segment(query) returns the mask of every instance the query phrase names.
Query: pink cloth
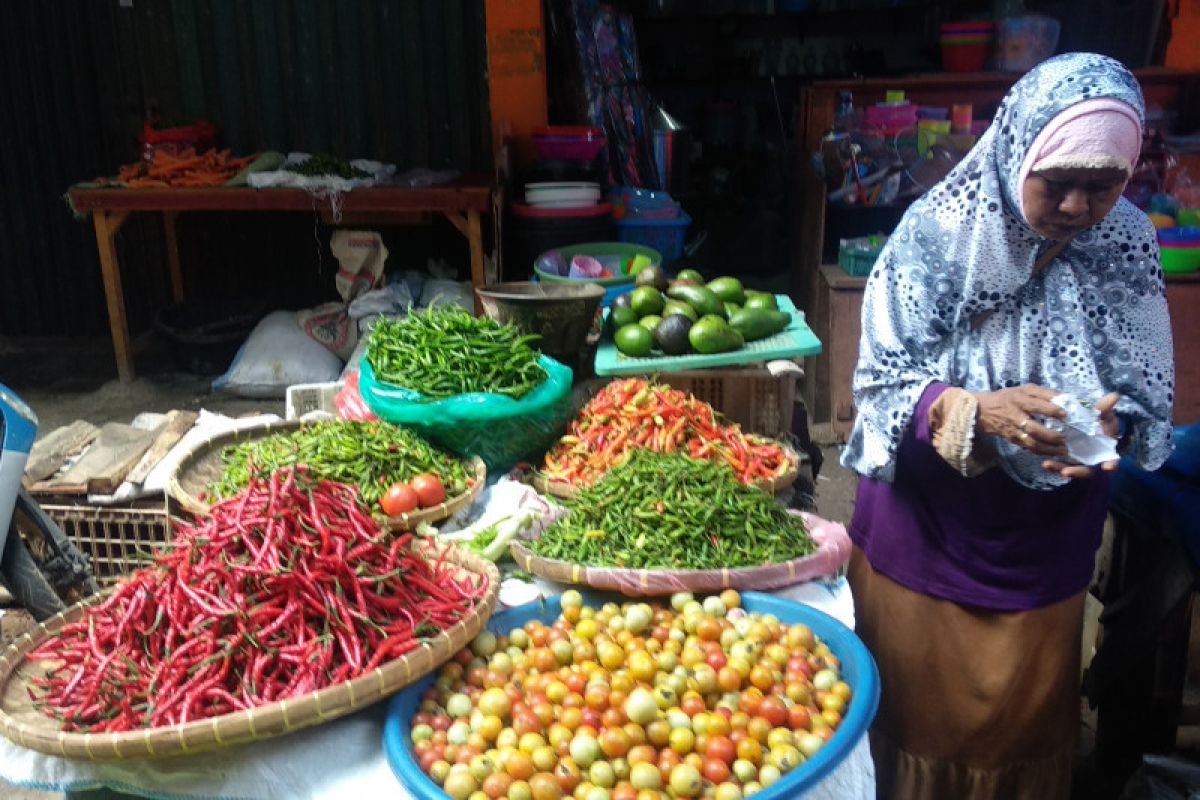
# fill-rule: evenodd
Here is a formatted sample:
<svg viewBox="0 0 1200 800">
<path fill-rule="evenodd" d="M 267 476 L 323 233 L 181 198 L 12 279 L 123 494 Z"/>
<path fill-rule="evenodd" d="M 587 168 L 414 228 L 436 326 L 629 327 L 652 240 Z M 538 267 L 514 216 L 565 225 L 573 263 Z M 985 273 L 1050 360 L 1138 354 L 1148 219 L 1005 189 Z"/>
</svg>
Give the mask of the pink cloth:
<svg viewBox="0 0 1200 800">
<path fill-rule="evenodd" d="M 1125 102 L 1109 98 L 1101 98 L 1082 102 L 1068 108 L 1053 118 L 1035 138 L 1022 165 L 1017 186 L 1022 186 L 1032 171 L 1052 168 L 1120 168 L 1130 175 L 1140 152 L 1142 141 L 1142 130 L 1136 111 Z"/>
</svg>

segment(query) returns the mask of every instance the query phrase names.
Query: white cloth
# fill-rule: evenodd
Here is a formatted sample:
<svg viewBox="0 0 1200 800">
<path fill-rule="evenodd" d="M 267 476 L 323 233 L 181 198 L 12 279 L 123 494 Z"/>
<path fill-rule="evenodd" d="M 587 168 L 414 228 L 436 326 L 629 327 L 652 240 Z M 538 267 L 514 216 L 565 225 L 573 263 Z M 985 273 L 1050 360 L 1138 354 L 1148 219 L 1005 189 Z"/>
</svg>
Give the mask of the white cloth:
<svg viewBox="0 0 1200 800">
<path fill-rule="evenodd" d="M 366 187 L 388 182 L 396 172 L 396 165 L 363 159 L 350 160 L 349 165 L 368 174 L 367 177 L 347 178 L 331 175 L 308 176 L 292 171 L 288 168 L 303 163 L 310 158 L 312 154 L 291 152 L 279 170 L 250 173 L 247 179 L 250 186 L 256 189 L 282 187 L 298 188 L 317 193 L 328 192 L 333 193 L 350 191 L 355 188 Z"/>
<path fill-rule="evenodd" d="M 77 761 L 46 755 L 19 746 L 0 735 L 0 778 L 19 786 L 54 791 L 86 790 L 106 787 L 138 796 L 158 798 L 235 798 L 248 800 L 378 798 L 409 800 L 412 796 L 393 774 L 387 762 L 382 743 L 387 701 L 355 714 L 291 735 L 243 746 L 177 758 L 98 762 Z M 874 767 L 865 735 L 842 763 L 816 787 L 804 795 L 805 800 L 873 800 L 875 793 Z M 811 605 L 852 628 L 854 623 L 852 596 L 845 577 L 787 587 L 773 594 Z M 529 502 L 521 488 L 502 480 L 481 495 L 493 500 L 474 504 L 472 509 L 490 517 L 513 512 L 517 503 Z M 531 584 L 510 578 L 501 586 L 501 604 L 517 604 L 563 591 L 568 587 L 538 579 Z M 507 512 L 494 507 L 508 503 Z"/>
<path fill-rule="evenodd" d="M 118 503 L 163 494 L 169 479 L 184 457 L 193 449 L 208 438 L 223 433 L 278 421 L 282 418 L 275 414 L 266 413 L 242 418 L 234 418 L 202 409 L 192 427 L 167 453 L 149 473 L 143 483 L 139 484 L 124 481 L 114 495 L 88 495 L 89 503 L 103 505 Z"/>
</svg>

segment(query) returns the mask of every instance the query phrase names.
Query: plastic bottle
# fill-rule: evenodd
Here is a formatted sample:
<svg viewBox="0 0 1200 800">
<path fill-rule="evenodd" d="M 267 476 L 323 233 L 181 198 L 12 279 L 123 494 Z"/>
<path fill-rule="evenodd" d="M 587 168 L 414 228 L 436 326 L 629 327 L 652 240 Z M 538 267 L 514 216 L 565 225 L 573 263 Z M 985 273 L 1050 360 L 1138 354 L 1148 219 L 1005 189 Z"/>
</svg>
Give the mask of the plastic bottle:
<svg viewBox="0 0 1200 800">
<path fill-rule="evenodd" d="M 838 101 L 838 106 L 834 118 L 834 131 L 838 133 L 848 133 L 853 127 L 855 110 L 854 109 L 852 92 L 844 90 L 839 92 Z"/>
</svg>

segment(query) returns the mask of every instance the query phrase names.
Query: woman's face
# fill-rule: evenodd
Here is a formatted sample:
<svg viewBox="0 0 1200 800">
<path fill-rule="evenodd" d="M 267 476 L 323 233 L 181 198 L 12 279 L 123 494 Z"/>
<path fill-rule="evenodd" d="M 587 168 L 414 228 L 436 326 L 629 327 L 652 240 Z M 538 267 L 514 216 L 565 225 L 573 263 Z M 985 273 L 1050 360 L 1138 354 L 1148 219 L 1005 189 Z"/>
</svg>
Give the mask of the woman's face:
<svg viewBox="0 0 1200 800">
<path fill-rule="evenodd" d="M 1055 241 L 1068 239 L 1097 223 L 1106 216 L 1119 199 L 1127 181 L 1125 170 L 1110 168 L 1054 168 L 1030 173 L 1022 187 L 1023 207 L 1028 224 L 1042 237 Z"/>
</svg>

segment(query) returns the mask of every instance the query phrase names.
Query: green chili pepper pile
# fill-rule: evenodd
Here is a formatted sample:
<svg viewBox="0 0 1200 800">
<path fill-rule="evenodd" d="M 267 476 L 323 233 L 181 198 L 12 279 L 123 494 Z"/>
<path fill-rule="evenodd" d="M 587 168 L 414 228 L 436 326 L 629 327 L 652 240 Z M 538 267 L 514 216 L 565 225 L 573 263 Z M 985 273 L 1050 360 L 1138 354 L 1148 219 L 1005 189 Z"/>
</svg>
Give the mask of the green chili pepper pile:
<svg viewBox="0 0 1200 800">
<path fill-rule="evenodd" d="M 728 464 L 638 449 L 621 465 L 613 468 L 571 502 L 571 513 L 549 528 L 528 546 L 538 556 L 595 566 L 647 569 L 708 569 L 761 566 L 806 556 L 817 550 L 800 517 L 787 512 L 770 494 L 739 482 Z"/>
<path fill-rule="evenodd" d="M 439 450 L 410 430 L 380 422 L 337 421 L 320 423 L 227 447 L 222 454 L 224 468 L 220 480 L 209 487 L 209 494 L 220 499 L 237 494 L 249 484 L 252 471 L 268 476 L 277 470 L 298 464 L 307 465 L 319 478 L 357 486 L 364 502 L 374 508 L 392 484 L 426 472 L 437 475 L 445 486 L 447 495 L 452 497 L 466 492 L 471 474 L 466 463 Z"/>
<path fill-rule="evenodd" d="M 522 334 L 517 328 L 485 318 L 477 318 L 457 306 L 431 308 L 396 321 L 381 319 L 372 331 L 367 350 L 367 358 L 378 379 L 410 390 L 430 399 L 440 399 L 463 393 L 483 392 L 500 394 L 519 399 L 546 379 L 546 370 L 538 363 L 539 353 L 529 345 L 541 337 Z"/>
</svg>

